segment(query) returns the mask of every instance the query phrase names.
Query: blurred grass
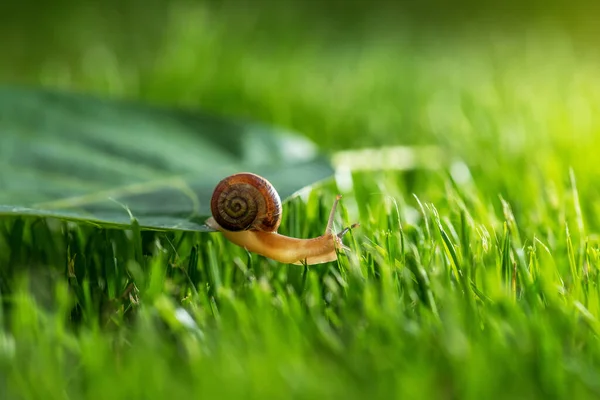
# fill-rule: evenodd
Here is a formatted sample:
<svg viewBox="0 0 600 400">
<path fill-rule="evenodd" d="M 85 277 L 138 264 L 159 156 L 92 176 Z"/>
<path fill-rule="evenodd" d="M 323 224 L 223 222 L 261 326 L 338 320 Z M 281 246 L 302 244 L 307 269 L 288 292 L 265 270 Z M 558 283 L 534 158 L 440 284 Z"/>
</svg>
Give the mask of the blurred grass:
<svg viewBox="0 0 600 400">
<path fill-rule="evenodd" d="M 446 170 L 353 172 L 350 186 L 342 179 L 286 206 L 282 233 L 305 237 L 321 234 L 334 193 L 344 192 L 344 223 L 360 219 L 361 228 L 349 240 L 354 254 L 340 263 L 307 269 L 275 264 L 232 247 L 216 235 L 156 235 L 106 230 L 41 221 L 7 220 L 0 224 L 0 289 L 4 303 L 0 317 L 0 393 L 3 398 L 115 398 L 219 395 L 225 398 L 405 397 L 414 398 L 594 398 L 599 396 L 598 300 L 598 178 L 600 88 L 593 2 L 571 2 L 568 10 L 559 2 L 484 4 L 434 2 L 396 8 L 378 3 L 316 3 L 181 2 L 76 3 L 64 0 L 31 12 L 31 3 L 5 3 L 1 12 L 2 56 L 0 72 L 3 81 L 46 85 L 162 104 L 204 108 L 223 115 L 241 115 L 294 129 L 314 139 L 325 151 L 403 144 L 439 146 L 454 163 Z"/>
</svg>

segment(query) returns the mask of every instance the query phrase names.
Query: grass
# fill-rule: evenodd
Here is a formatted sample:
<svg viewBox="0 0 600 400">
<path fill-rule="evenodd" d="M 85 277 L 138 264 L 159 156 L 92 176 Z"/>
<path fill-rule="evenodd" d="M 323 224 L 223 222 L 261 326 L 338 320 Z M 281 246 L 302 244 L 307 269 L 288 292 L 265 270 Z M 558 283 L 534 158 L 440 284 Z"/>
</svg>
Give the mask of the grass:
<svg viewBox="0 0 600 400">
<path fill-rule="evenodd" d="M 329 152 L 380 145 L 435 145 L 446 155 L 444 168 L 376 171 L 340 171 L 337 179 L 286 205 L 281 232 L 300 237 L 316 236 L 322 232 L 332 200 L 339 191 L 344 195 L 338 226 L 358 220 L 362 226 L 346 239 L 353 251 L 337 263 L 307 268 L 278 264 L 239 249 L 214 234 L 160 234 L 114 230 L 42 220 L 6 219 L 0 222 L 0 327 L 0 398 L 145 398 L 220 396 L 224 398 L 474 398 L 595 398 L 599 396 L 599 269 L 598 168 L 600 89 L 595 50 L 575 41 L 569 32 L 540 23 L 507 32 L 470 26 L 452 32 L 408 24 L 391 32 L 376 24 L 344 34 L 304 16 L 241 13 L 178 2 L 168 8 L 167 20 L 151 42 L 131 40 L 103 14 L 80 10 L 59 29 L 51 46 L 25 56 L 7 44 L 11 64 L 0 67 L 11 81 L 48 85 L 188 107 L 202 106 L 219 114 L 248 116 L 301 131 Z"/>
</svg>

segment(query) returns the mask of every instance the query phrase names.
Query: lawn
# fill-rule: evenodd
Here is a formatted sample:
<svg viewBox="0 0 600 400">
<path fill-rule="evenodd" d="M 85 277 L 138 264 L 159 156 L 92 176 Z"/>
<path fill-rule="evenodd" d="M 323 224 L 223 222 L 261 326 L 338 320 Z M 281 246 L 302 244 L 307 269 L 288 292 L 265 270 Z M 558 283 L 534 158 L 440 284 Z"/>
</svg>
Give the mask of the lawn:
<svg viewBox="0 0 600 400">
<path fill-rule="evenodd" d="M 600 274 L 600 165 L 596 159 L 600 148 L 600 60 L 584 24 L 561 24 L 559 19 L 541 18 L 464 21 L 436 16 L 429 23 L 414 15 L 370 14 L 358 7 L 334 22 L 336 7 L 319 16 L 308 6 L 264 8 L 178 1 L 168 4 L 156 1 L 119 8 L 72 4 L 21 22 L 7 18 L 1 26 L 5 54 L 0 70 L 3 81 L 60 88 L 155 104 L 204 109 L 222 116 L 242 116 L 299 132 L 314 141 L 335 162 L 336 177 L 285 204 L 281 232 L 298 238 L 321 235 L 335 194 L 343 194 L 336 228 L 358 221 L 362 225 L 344 238 L 351 251 L 337 262 L 308 267 L 280 264 L 242 250 L 213 233 L 159 233 L 112 229 L 48 220 L 3 218 L 0 228 L 0 399 L 144 398 L 368 398 L 478 399 L 499 398 L 597 398 L 600 394 Z"/>
</svg>

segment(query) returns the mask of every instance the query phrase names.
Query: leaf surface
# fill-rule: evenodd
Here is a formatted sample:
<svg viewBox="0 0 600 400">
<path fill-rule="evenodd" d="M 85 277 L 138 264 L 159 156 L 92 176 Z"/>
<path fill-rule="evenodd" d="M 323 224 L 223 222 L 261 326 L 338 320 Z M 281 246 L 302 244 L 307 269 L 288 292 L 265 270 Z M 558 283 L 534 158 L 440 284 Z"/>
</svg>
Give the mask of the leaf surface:
<svg viewBox="0 0 600 400">
<path fill-rule="evenodd" d="M 108 100 L 81 94 L 7 86 L 0 88 L 0 215 L 27 215 L 86 221 L 103 225 L 129 226 L 132 215 L 142 228 L 174 230 L 210 230 L 202 224 L 210 214 L 210 198 L 217 182 L 229 174 L 245 171 L 262 175 L 273 183 L 283 200 L 288 198 L 301 189 L 331 176 L 334 170 L 328 160 L 318 152 L 313 143 L 297 135 L 253 122 L 221 118 L 190 110 L 167 109 L 120 100 Z"/>
</svg>

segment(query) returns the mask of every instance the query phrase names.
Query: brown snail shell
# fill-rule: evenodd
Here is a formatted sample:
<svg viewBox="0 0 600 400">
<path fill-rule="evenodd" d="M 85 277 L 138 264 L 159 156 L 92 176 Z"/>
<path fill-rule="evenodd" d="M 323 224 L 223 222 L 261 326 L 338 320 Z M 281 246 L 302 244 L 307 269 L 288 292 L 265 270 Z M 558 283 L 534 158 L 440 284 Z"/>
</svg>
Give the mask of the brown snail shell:
<svg viewBox="0 0 600 400">
<path fill-rule="evenodd" d="M 271 232 L 276 232 L 281 222 L 282 209 L 281 200 L 274 187 L 265 179 L 253 173 L 238 173 L 225 178 L 218 183 L 211 199 L 211 211 L 214 219 L 224 230 L 233 231 L 253 230 Z"/>
</svg>

